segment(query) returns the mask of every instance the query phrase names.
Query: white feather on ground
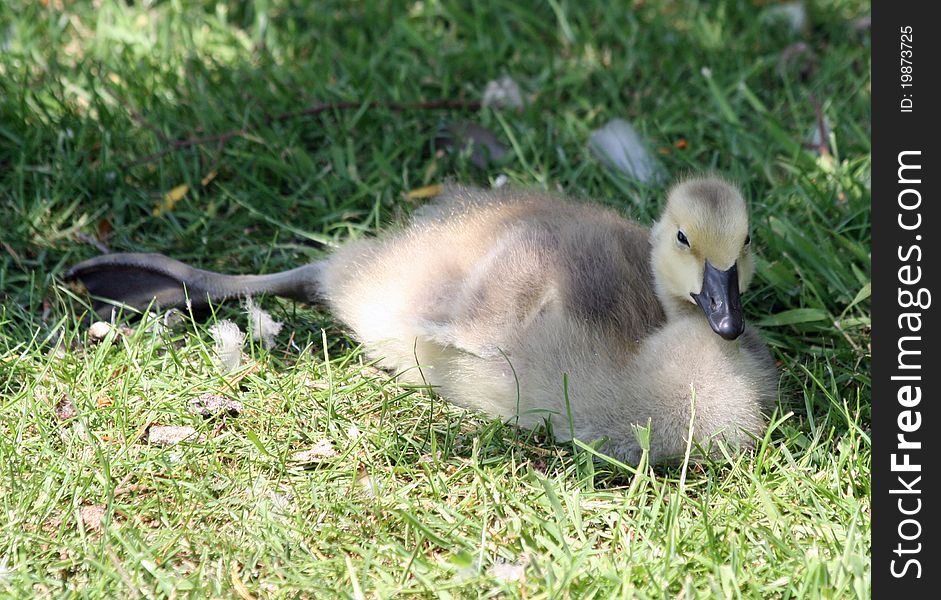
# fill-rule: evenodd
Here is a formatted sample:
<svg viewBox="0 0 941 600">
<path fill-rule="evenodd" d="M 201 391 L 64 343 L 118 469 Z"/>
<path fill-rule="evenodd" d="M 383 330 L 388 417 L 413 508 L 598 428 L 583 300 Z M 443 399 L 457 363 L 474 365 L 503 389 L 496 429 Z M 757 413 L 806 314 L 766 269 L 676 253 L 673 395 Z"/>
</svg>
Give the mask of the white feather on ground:
<svg viewBox="0 0 941 600">
<path fill-rule="evenodd" d="M 245 335 L 234 322 L 222 319 L 208 329 L 214 341 L 214 350 L 219 368 L 224 372 L 228 372 L 237 368 L 241 361 L 242 347 L 245 339 Z"/>
<path fill-rule="evenodd" d="M 524 100 L 519 86 L 513 78 L 507 75 L 505 75 L 498 79 L 489 81 L 486 86 L 483 96 L 482 103 L 483 107 L 510 108 L 522 108 L 524 104 Z"/>
<path fill-rule="evenodd" d="M 247 298 L 244 304 L 244 308 L 250 320 L 252 337 L 255 340 L 261 340 L 265 349 L 271 349 L 274 345 L 276 336 L 280 333 L 283 324 L 274 320 L 269 313 L 257 306 L 252 298 Z"/>
<path fill-rule="evenodd" d="M 656 183 L 666 180 L 663 168 L 650 151 L 645 141 L 632 125 L 623 119 L 613 119 L 601 128 L 594 131 L 589 140 L 589 146 L 594 156 L 608 166 L 644 183 Z"/>
</svg>

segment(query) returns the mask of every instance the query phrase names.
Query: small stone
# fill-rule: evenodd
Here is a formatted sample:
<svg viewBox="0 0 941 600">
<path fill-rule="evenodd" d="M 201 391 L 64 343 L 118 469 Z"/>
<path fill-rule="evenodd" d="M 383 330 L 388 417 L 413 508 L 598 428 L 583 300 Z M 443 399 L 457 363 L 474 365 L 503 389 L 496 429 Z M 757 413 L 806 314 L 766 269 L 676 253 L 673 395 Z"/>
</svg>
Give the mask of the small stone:
<svg viewBox="0 0 941 600">
<path fill-rule="evenodd" d="M 242 412 L 243 408 L 241 403 L 218 394 L 206 393 L 189 401 L 189 408 L 192 413 L 208 418 L 224 415 L 233 417 L 237 416 Z"/>
<path fill-rule="evenodd" d="M 112 325 L 104 321 L 97 321 L 88 328 L 88 335 L 91 340 L 96 341 L 102 341 L 112 329 Z"/>
<path fill-rule="evenodd" d="M 167 426 L 155 425 L 150 427 L 148 434 L 148 442 L 153 445 L 160 446 L 172 446 L 183 441 L 189 441 L 196 442 L 201 441 L 201 438 L 193 427 L 185 426 Z"/>
<path fill-rule="evenodd" d="M 333 447 L 329 440 L 321 440 L 309 449 L 297 452 L 291 455 L 291 462 L 304 463 L 318 462 L 328 458 L 332 458 L 339 455 Z"/>
</svg>

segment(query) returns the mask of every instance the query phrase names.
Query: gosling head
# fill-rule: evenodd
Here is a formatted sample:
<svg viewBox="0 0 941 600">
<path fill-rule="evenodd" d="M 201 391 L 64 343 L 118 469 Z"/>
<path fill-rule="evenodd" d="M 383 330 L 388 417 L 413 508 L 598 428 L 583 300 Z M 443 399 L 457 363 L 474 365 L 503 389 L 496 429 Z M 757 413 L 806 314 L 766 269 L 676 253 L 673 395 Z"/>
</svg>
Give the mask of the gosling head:
<svg viewBox="0 0 941 600">
<path fill-rule="evenodd" d="M 657 293 L 668 314 L 673 315 L 688 307 L 699 306 L 714 332 L 729 341 L 738 338 L 745 329 L 740 293 L 746 289 L 752 278 L 754 266 L 750 245 L 749 222 L 746 204 L 739 191 L 729 183 L 713 178 L 700 178 L 684 181 L 671 189 L 662 216 L 652 229 L 651 242 L 651 262 Z"/>
</svg>

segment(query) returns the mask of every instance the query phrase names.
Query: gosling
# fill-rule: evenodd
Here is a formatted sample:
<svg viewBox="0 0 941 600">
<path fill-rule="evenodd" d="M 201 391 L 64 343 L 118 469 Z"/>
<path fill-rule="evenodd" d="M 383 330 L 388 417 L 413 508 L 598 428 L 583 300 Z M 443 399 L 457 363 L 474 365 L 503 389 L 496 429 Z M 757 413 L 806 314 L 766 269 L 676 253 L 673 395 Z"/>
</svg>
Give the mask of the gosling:
<svg viewBox="0 0 941 600">
<path fill-rule="evenodd" d="M 350 242 L 324 260 L 277 274 L 231 276 L 200 270 L 159 254 L 109 254 L 75 265 L 66 277 L 80 279 L 93 296 L 107 300 L 95 306 L 104 315 L 114 303 L 143 310 L 151 305 L 200 307 L 229 298 L 269 293 L 303 301 L 322 301 L 363 345 L 367 354 L 406 382 L 433 385 L 442 398 L 530 428 L 548 421 L 557 440 L 600 441 L 600 451 L 635 465 L 643 455 L 637 427 L 650 427 L 648 460 L 654 464 L 675 463 L 689 453 L 695 456 L 717 455 L 717 441 L 744 450 L 761 434 L 776 399 L 777 370 L 758 333 L 744 324 L 740 293 L 748 287 L 754 272 L 746 204 L 737 188 L 717 178 L 694 178 L 672 187 L 661 217 L 650 231 L 602 207 L 523 190 L 491 191 L 453 186 L 434 202 L 419 209 L 409 225 L 379 237 Z"/>
</svg>

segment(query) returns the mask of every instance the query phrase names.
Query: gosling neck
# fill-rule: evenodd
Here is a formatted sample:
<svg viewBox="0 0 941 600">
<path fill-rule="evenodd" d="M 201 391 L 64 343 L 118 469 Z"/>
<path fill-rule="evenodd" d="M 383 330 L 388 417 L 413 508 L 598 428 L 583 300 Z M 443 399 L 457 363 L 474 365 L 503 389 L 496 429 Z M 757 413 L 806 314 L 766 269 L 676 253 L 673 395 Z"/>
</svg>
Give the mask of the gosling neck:
<svg viewBox="0 0 941 600">
<path fill-rule="evenodd" d="M 703 321 L 705 321 L 702 311 L 695 303 L 677 298 L 673 295 L 665 291 L 660 283 L 655 276 L 654 281 L 656 295 L 665 313 L 667 321 L 669 322 L 682 318 L 687 318 L 697 315 L 703 317 Z"/>
<path fill-rule="evenodd" d="M 725 340 L 711 328 L 702 309 L 696 304 L 679 299 L 674 296 L 665 293 L 657 286 L 656 293 L 666 316 L 666 324 L 682 320 L 698 330 L 699 329 L 716 338 L 720 345 L 729 345 L 730 349 L 738 346 L 741 337 L 731 340 Z"/>
</svg>

